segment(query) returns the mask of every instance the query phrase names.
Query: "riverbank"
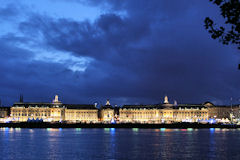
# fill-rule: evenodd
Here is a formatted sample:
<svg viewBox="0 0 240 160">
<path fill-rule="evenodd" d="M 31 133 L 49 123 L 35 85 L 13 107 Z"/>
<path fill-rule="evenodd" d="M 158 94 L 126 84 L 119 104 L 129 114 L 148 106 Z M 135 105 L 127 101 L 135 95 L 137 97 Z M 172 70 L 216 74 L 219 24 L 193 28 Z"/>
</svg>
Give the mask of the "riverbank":
<svg viewBox="0 0 240 160">
<path fill-rule="evenodd" d="M 189 128 L 232 128 L 232 129 L 236 128 L 240 128 L 240 125 L 226 124 L 210 124 L 192 123 L 183 123 L 163 124 L 135 124 L 131 123 L 117 124 L 100 124 L 102 123 L 95 124 L 75 123 L 49 123 L 45 122 L 39 123 L 34 123 L 23 122 L 19 123 L 0 123 L 0 127 L 19 128 L 178 128 L 182 129 Z"/>
</svg>

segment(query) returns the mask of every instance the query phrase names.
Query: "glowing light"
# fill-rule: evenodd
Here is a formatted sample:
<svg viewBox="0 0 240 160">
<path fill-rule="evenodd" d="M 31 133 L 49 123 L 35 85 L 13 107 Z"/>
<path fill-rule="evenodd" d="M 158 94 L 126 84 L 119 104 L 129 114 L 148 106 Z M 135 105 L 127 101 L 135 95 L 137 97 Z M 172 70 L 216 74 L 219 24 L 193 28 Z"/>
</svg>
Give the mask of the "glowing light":
<svg viewBox="0 0 240 160">
<path fill-rule="evenodd" d="M 110 130 L 112 135 L 115 134 L 115 128 L 111 128 Z"/>
<path fill-rule="evenodd" d="M 62 131 L 62 128 L 59 128 L 59 131 Z"/>
<path fill-rule="evenodd" d="M 187 131 L 187 129 L 181 129 L 181 131 Z"/>
<path fill-rule="evenodd" d="M 214 128 L 210 128 L 210 132 L 212 133 L 216 130 Z"/>
<path fill-rule="evenodd" d="M 222 129 L 223 132 L 229 131 L 229 129 Z"/>
<path fill-rule="evenodd" d="M 113 124 L 115 124 L 116 123 L 113 117 L 111 120 L 112 125 Z"/>
<path fill-rule="evenodd" d="M 8 118 L 3 121 L 6 123 L 8 123 L 12 121 L 11 118 Z"/>
<path fill-rule="evenodd" d="M 193 131 L 193 129 L 191 128 L 187 128 L 187 131 Z"/>
<path fill-rule="evenodd" d="M 216 122 L 216 120 L 212 118 L 211 119 L 210 118 L 208 122 L 211 124 L 215 124 Z"/>
<path fill-rule="evenodd" d="M 163 128 L 160 128 L 160 131 L 165 131 L 167 129 Z"/>
<path fill-rule="evenodd" d="M 134 132 L 138 132 L 140 130 L 138 128 L 134 128 L 132 129 Z"/>
<path fill-rule="evenodd" d="M 81 128 L 76 128 L 75 130 L 77 131 L 81 131 Z"/>
<path fill-rule="evenodd" d="M 47 128 L 47 131 L 51 131 L 51 128 Z"/>
<path fill-rule="evenodd" d="M 108 131 L 107 132 L 111 130 L 108 128 L 104 128 L 104 131 Z"/>
</svg>

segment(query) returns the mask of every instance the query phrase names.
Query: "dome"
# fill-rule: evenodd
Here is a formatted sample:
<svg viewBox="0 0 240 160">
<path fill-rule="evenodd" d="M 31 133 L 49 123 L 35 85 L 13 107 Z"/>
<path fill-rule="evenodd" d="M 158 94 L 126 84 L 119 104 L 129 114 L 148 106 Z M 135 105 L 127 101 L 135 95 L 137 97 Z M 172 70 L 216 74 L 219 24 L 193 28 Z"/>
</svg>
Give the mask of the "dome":
<svg viewBox="0 0 240 160">
<path fill-rule="evenodd" d="M 216 106 L 212 103 L 208 101 L 202 104 L 206 107 L 212 107 Z"/>
</svg>

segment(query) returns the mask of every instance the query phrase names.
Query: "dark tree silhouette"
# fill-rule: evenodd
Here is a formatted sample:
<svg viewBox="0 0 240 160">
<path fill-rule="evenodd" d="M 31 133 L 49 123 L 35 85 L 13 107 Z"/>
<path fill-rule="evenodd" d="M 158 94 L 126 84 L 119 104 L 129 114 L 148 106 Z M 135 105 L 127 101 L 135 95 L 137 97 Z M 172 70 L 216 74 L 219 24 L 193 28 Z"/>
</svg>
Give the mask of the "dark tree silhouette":
<svg viewBox="0 0 240 160">
<path fill-rule="evenodd" d="M 223 25 L 219 26 L 216 25 L 213 20 L 208 17 L 205 18 L 205 27 L 211 35 L 211 36 L 213 39 L 217 39 L 222 43 L 226 45 L 231 44 L 237 45 L 238 49 L 240 49 L 240 0 L 210 0 L 212 3 L 218 6 L 219 6 L 222 17 L 223 15 L 224 21 L 225 21 Z"/>
</svg>

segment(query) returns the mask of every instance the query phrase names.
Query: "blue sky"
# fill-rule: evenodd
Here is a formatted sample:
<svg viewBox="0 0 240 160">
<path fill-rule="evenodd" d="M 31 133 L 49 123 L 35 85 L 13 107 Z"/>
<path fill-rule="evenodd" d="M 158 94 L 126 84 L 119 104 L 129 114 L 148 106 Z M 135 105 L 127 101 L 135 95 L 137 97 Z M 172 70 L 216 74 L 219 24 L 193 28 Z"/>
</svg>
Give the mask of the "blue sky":
<svg viewBox="0 0 240 160">
<path fill-rule="evenodd" d="M 56 93 L 64 103 L 104 103 L 108 97 L 113 104 L 132 104 L 161 103 L 165 95 L 169 96 L 170 101 L 175 100 L 179 103 L 202 103 L 206 101 L 210 101 L 216 104 L 229 104 L 232 96 L 235 103 L 239 103 L 240 96 L 238 92 L 240 88 L 239 80 L 240 74 L 237 68 L 239 61 L 239 50 L 234 46 L 224 46 L 216 40 L 212 40 L 204 27 L 204 20 L 207 15 L 221 22 L 218 10 L 207 0 L 180 1 L 176 0 L 167 1 L 127 0 L 118 1 L 114 0 L 93 1 L 79 0 L 43 0 L 39 1 L 25 0 L 1 0 L 0 15 L 1 30 L 0 35 L 0 55 L 1 59 L 0 70 L 1 75 L 0 84 L 0 98 L 4 105 L 10 105 L 19 100 L 19 94 L 24 94 L 24 101 L 50 101 Z"/>
</svg>

